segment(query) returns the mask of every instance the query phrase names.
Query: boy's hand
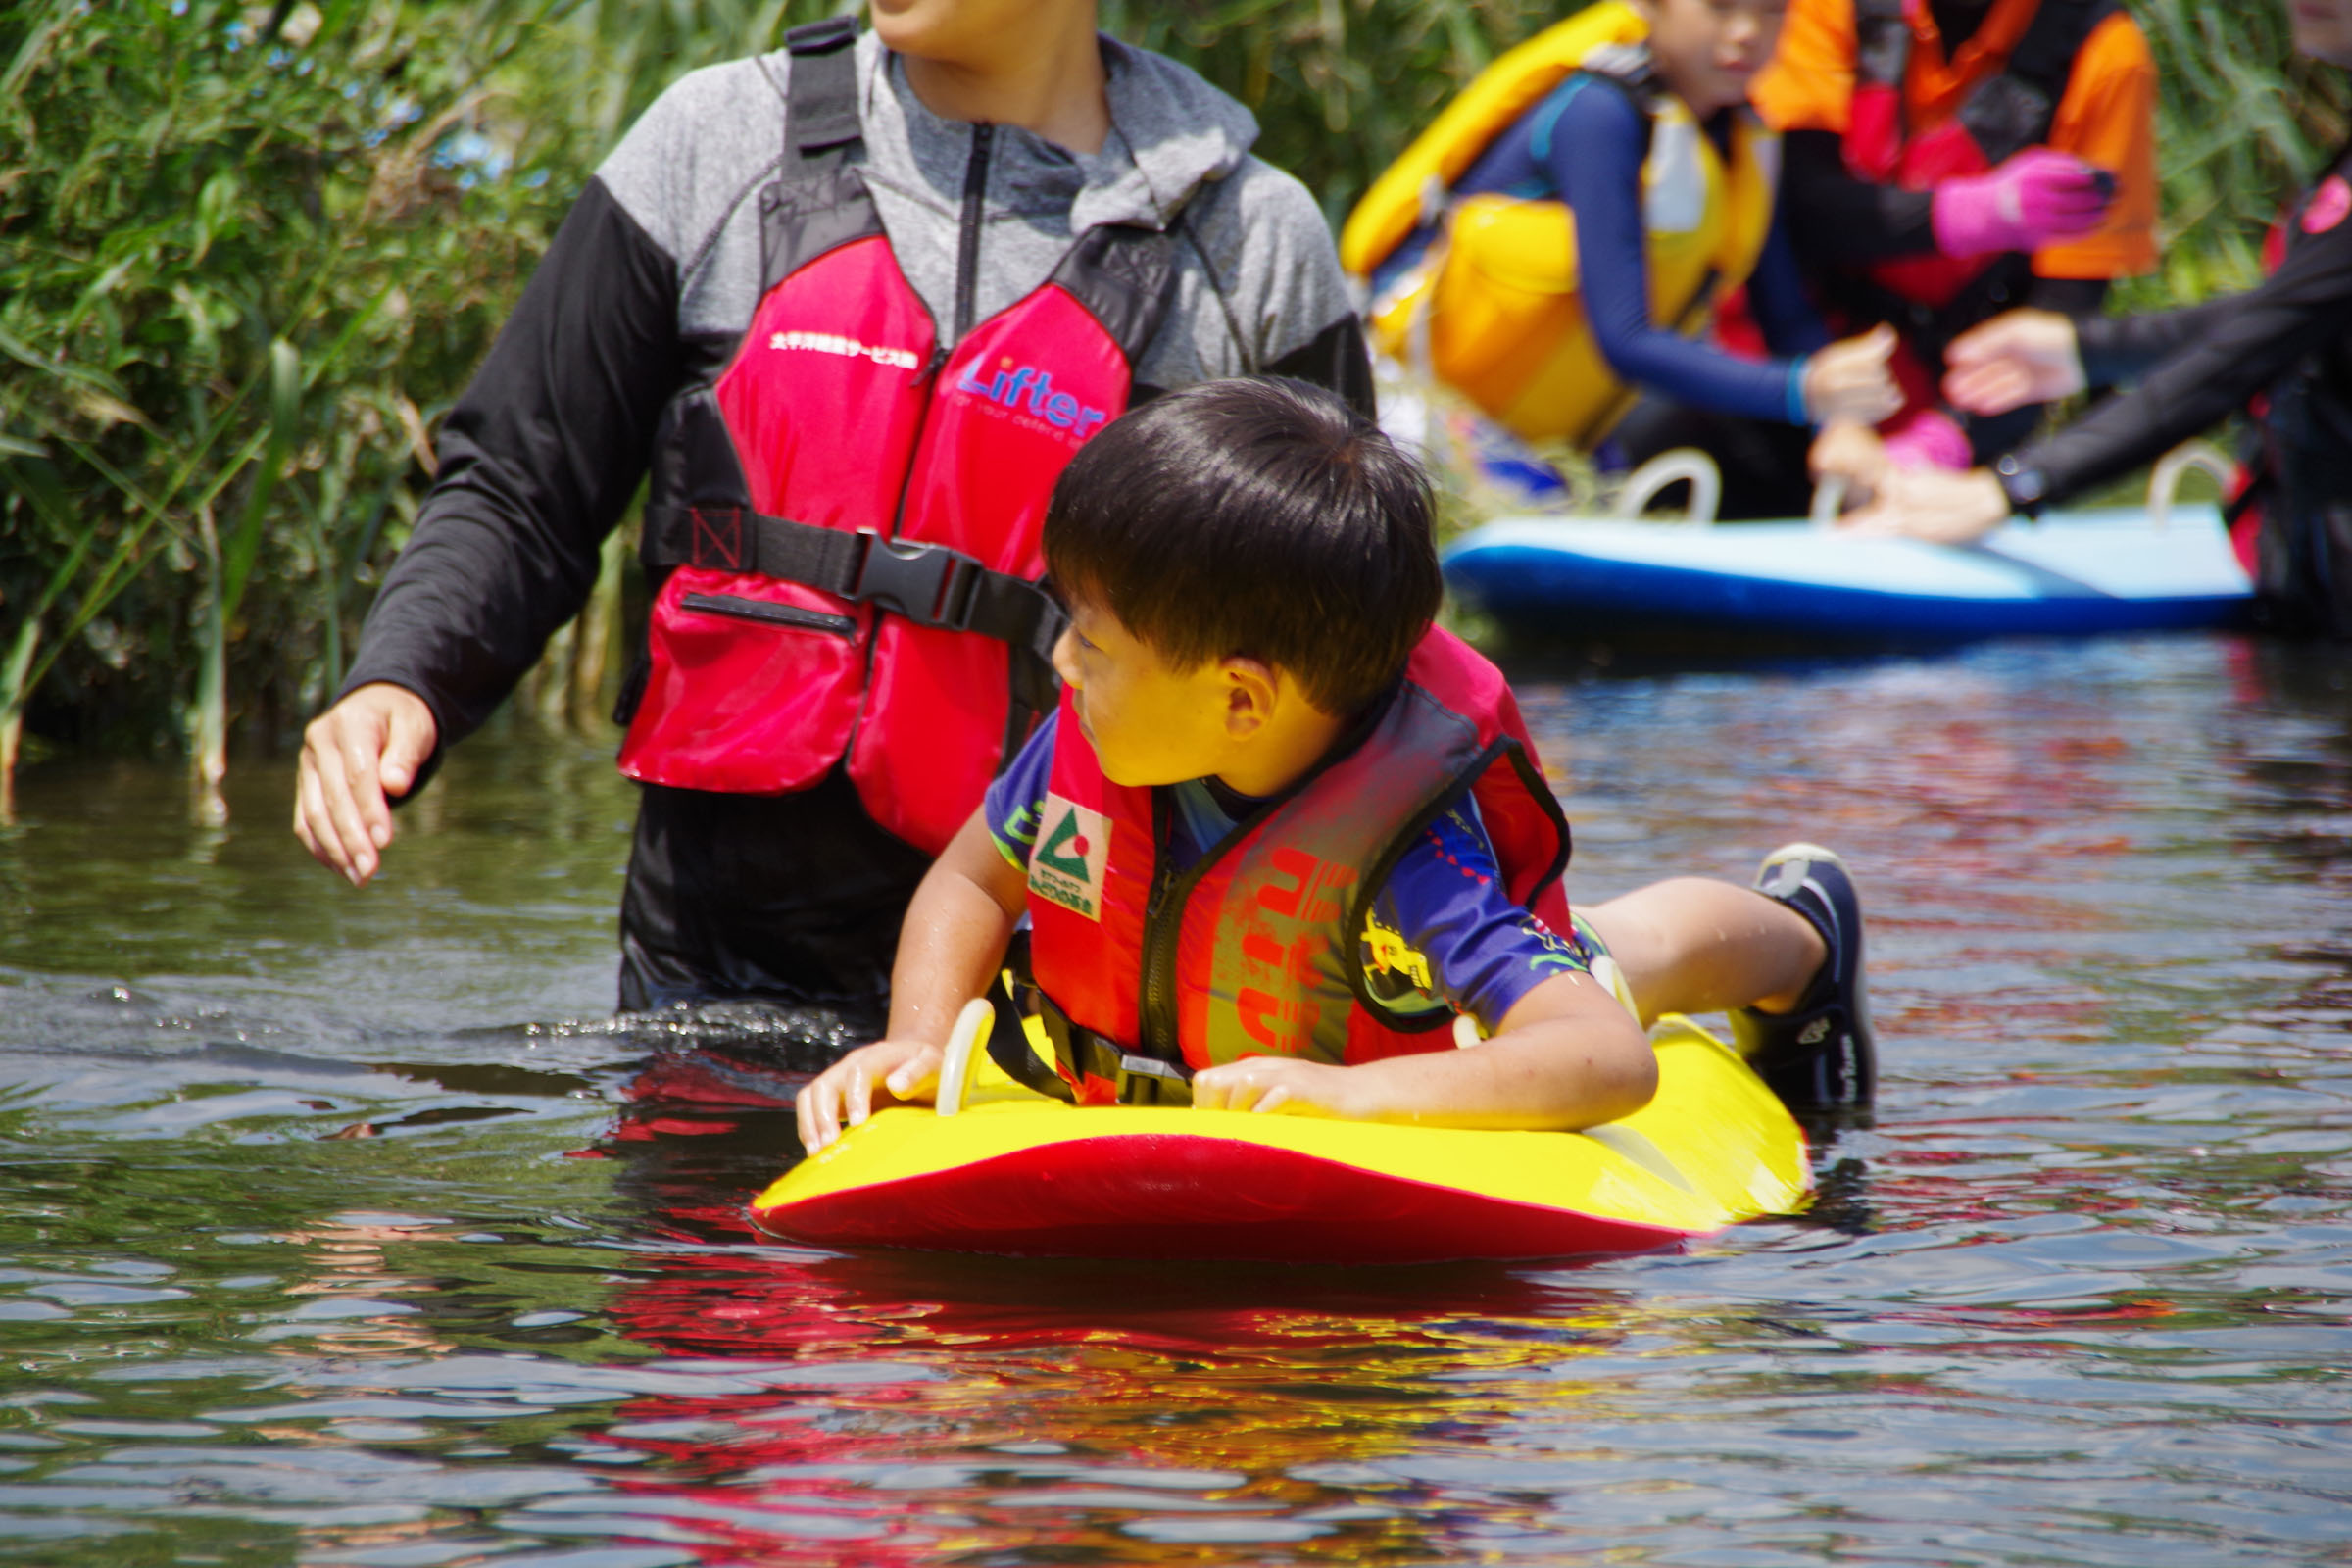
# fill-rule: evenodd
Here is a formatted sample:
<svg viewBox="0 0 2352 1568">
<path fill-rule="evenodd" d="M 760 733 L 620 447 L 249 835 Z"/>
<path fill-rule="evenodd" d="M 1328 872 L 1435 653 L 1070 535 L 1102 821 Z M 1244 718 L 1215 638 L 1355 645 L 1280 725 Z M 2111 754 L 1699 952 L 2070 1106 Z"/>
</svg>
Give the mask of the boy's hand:
<svg viewBox="0 0 2352 1568">
<path fill-rule="evenodd" d="M 1882 323 L 1864 333 L 1830 344 L 1813 355 L 1801 373 L 1806 411 L 1816 424 L 1847 422 L 1873 425 L 1898 412 L 1904 399 L 1888 365 L 1898 341 L 1892 327 Z"/>
<path fill-rule="evenodd" d="M 800 1137 L 806 1152 L 811 1155 L 840 1138 L 845 1116 L 848 1127 L 860 1126 L 878 1104 L 929 1102 L 935 1094 L 944 1049 L 937 1044 L 913 1040 L 882 1040 L 855 1050 L 801 1090 L 795 1101 Z"/>
<path fill-rule="evenodd" d="M 1202 1069 L 1193 1079 L 1194 1108 L 1331 1116 L 1346 1119 L 1365 1119 L 1376 1112 L 1365 1101 L 1363 1079 L 1354 1069 L 1296 1058 L 1250 1057 Z"/>
</svg>

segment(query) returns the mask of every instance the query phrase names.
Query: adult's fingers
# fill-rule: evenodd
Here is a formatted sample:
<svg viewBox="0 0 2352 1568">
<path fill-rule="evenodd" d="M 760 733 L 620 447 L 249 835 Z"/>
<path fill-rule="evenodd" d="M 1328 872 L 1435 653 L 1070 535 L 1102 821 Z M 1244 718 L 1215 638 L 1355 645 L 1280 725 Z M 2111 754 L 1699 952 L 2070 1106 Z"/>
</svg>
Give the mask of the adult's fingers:
<svg viewBox="0 0 2352 1568">
<path fill-rule="evenodd" d="M 1947 366 L 1979 363 L 2025 351 L 2030 346 L 2032 322 L 2022 313 L 2012 312 L 1994 318 L 1959 334 L 1946 346 L 1945 359 Z"/>
<path fill-rule="evenodd" d="M 432 752 L 437 741 L 437 726 L 430 710 L 422 702 L 403 693 L 409 700 L 392 700 L 389 709 L 389 732 L 382 752 L 379 775 L 384 789 L 395 796 L 405 796 L 414 784 L 417 772 Z"/>
<path fill-rule="evenodd" d="M 299 794 L 309 831 L 304 837 L 316 858 L 357 885 L 364 885 L 376 867 L 376 847 L 355 795 L 355 783 L 351 776 L 354 756 L 333 710 L 311 725 L 302 756 Z"/>
<path fill-rule="evenodd" d="M 1945 396 L 1957 407 L 1968 413 L 1989 416 L 2002 414 L 2039 400 L 2033 378 L 2015 367 L 2001 363 L 1952 371 L 1944 381 Z"/>
</svg>

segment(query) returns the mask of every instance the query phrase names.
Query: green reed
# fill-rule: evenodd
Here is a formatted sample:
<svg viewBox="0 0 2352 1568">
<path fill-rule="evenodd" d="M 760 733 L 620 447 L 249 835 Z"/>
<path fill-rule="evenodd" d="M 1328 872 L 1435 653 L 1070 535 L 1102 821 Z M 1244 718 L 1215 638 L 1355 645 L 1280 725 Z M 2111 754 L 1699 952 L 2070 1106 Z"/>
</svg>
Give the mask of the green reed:
<svg viewBox="0 0 2352 1568">
<path fill-rule="evenodd" d="M 691 67 L 771 46 L 783 26 L 835 9 L 823 0 L 25 0 L 0 8 L 0 812 L 22 724 L 52 743 L 187 749 L 201 784 L 217 778 L 232 735 L 275 745 L 338 687 L 366 605 L 432 479 L 432 434 L 594 164 L 659 90 Z M 1505 0 L 1102 0 L 1106 28 L 1183 60 L 1250 106 L 1261 123 L 1260 154 L 1299 174 L 1336 223 L 1370 179 L 1493 55 L 1572 8 Z M 2282 5 L 2133 0 L 2162 69 L 2167 257 L 2162 271 L 2120 292 L 2141 308 L 2242 286 L 2254 276 L 2261 225 L 2347 123 L 2342 75 L 2291 60 Z M 615 543 L 586 619 L 562 634 L 523 698 L 548 718 L 589 725 L 614 676 L 627 551 Z"/>
</svg>

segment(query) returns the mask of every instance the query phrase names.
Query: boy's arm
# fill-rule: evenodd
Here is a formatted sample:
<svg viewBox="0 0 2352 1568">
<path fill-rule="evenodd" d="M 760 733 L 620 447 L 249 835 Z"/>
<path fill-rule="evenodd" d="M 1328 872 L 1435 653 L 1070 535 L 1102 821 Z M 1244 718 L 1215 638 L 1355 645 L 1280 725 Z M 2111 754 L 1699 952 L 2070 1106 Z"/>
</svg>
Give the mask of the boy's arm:
<svg viewBox="0 0 2352 1568">
<path fill-rule="evenodd" d="M 864 1122 L 878 1094 L 885 1102 L 925 1100 L 934 1086 L 948 1035 L 960 1008 L 991 984 L 1025 903 L 1025 876 L 996 845 L 983 809 L 976 809 L 920 883 L 906 917 L 894 968 L 886 1038 L 853 1052 L 804 1088 L 795 1100 L 803 1147 L 811 1154 L 836 1139 L 845 1119 L 851 1127 Z"/>
<path fill-rule="evenodd" d="M 1610 1121 L 1642 1108 L 1656 1093 L 1656 1060 L 1644 1031 L 1600 982 L 1586 972 L 1556 974 L 1526 993 L 1507 1012 L 1494 1036 L 1474 1048 L 1391 1057 L 1348 1067 L 1297 1059 L 1255 1057 L 1204 1069 L 1193 1079 L 1196 1107 L 1331 1115 L 1345 1118 L 1485 1128 L 1576 1129 Z"/>
</svg>

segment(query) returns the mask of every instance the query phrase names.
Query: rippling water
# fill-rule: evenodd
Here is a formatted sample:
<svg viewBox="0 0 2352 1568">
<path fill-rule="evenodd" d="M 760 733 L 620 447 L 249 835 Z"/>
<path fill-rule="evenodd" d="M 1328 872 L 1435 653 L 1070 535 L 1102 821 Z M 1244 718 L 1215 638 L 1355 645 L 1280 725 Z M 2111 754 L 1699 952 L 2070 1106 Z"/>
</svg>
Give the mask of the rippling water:
<svg viewBox="0 0 2352 1568">
<path fill-rule="evenodd" d="M 2344 1561 L 2352 1543 L 2352 661 L 2225 638 L 1988 647 L 1946 659 L 1529 684 L 1529 705 L 1579 829 L 1573 895 L 1595 899 L 1674 869 L 1745 877 L 1762 852 L 1800 834 L 1841 849 L 1869 900 L 1885 1081 L 1877 1126 L 1819 1151 L 1816 1208 L 1675 1253 L 1544 1267 L 1325 1271 L 839 1256 L 753 1242 L 738 1207 L 796 1153 L 787 1112 L 711 1103 L 697 1087 L 807 1050 L 789 1037 L 710 1050 L 714 1028 L 612 1025 L 611 930 L 630 799 L 599 752 L 515 738 L 470 742 L 409 818 L 383 884 L 356 895 L 314 870 L 287 834 L 283 768 L 251 763 L 233 780 L 231 827 L 192 828 L 173 773 L 58 760 L 25 775 L 21 822 L 0 843 L 0 1561 L 647 1567 L 698 1563 L 2209 1563 Z"/>
</svg>

